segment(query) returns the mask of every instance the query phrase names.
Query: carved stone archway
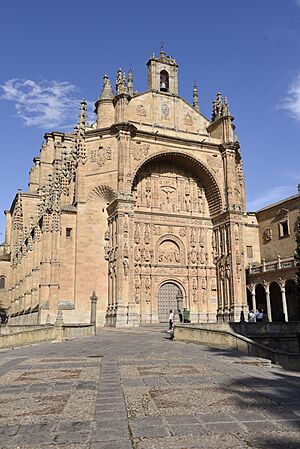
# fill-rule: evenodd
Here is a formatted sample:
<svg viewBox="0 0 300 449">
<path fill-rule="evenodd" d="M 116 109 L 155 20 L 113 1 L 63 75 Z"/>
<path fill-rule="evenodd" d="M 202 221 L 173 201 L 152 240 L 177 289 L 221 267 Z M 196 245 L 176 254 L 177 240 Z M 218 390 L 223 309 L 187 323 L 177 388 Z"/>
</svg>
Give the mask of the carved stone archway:
<svg viewBox="0 0 300 449">
<path fill-rule="evenodd" d="M 215 216 L 222 212 L 222 201 L 221 190 L 215 177 L 207 166 L 202 162 L 189 155 L 182 152 L 176 152 L 159 153 L 148 158 L 141 162 L 141 163 L 135 170 L 132 177 L 132 190 L 137 182 L 137 175 L 145 166 L 157 161 L 161 161 L 168 162 L 172 165 L 178 165 L 192 172 L 195 178 L 199 179 L 204 189 L 208 204 L 211 217 Z"/>
</svg>

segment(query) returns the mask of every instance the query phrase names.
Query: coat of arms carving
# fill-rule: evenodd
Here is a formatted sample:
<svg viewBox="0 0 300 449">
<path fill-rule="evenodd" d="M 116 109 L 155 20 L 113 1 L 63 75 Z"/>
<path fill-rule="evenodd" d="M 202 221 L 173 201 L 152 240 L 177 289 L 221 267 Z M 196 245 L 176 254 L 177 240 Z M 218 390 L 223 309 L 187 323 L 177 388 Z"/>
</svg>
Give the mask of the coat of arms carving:
<svg viewBox="0 0 300 449">
<path fill-rule="evenodd" d="M 104 147 L 100 145 L 99 148 L 91 151 L 91 162 L 93 162 L 97 163 L 98 166 L 101 167 L 105 165 L 106 161 L 111 160 L 111 150 L 110 146 L 106 147 Z"/>
<path fill-rule="evenodd" d="M 215 173 L 216 173 L 222 168 L 223 164 L 223 163 L 220 157 L 211 155 L 210 154 L 207 158 L 207 162 L 209 166 L 213 171 Z"/>
<path fill-rule="evenodd" d="M 269 228 L 267 228 L 263 233 L 262 238 L 263 236 L 263 242 L 266 243 L 267 243 L 272 240 L 272 230 Z"/>
<path fill-rule="evenodd" d="M 146 143 L 143 143 L 139 141 L 132 141 L 130 145 L 130 152 L 133 158 L 138 161 L 148 154 L 150 147 L 150 145 Z"/>
<path fill-rule="evenodd" d="M 184 123 L 189 126 L 193 125 L 193 121 L 192 116 L 190 113 L 186 113 L 184 117 Z"/>
<path fill-rule="evenodd" d="M 168 118 L 169 116 L 169 108 L 168 104 L 164 103 L 161 106 L 161 113 L 163 118 Z"/>
<path fill-rule="evenodd" d="M 144 117 L 147 115 L 145 108 L 143 104 L 139 104 L 136 109 L 136 111 L 137 115 L 141 116 L 145 116 Z"/>
</svg>

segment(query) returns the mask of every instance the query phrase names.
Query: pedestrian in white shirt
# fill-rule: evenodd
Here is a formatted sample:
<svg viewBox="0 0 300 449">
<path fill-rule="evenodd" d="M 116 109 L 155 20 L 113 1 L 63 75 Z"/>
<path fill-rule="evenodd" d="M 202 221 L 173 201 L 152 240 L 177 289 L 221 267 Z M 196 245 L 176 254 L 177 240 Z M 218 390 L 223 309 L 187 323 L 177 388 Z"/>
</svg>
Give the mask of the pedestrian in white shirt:
<svg viewBox="0 0 300 449">
<path fill-rule="evenodd" d="M 169 330 L 172 330 L 173 329 L 174 319 L 174 314 L 172 310 L 170 310 L 169 321 Z"/>
</svg>

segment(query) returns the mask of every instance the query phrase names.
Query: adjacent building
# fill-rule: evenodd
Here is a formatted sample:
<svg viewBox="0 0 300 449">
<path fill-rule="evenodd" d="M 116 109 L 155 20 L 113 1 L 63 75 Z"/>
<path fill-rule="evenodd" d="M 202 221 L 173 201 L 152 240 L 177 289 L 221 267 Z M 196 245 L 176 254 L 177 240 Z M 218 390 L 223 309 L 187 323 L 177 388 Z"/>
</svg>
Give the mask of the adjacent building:
<svg viewBox="0 0 300 449">
<path fill-rule="evenodd" d="M 250 308 L 256 309 L 263 309 L 267 313 L 269 321 L 276 321 L 283 311 L 286 321 L 300 321 L 300 302 L 297 296 L 297 291 L 295 279 L 298 268 L 294 257 L 296 242 L 296 235 L 299 231 L 300 197 L 300 185 L 298 185 L 298 193 L 290 197 L 257 211 L 254 217 L 257 221 L 251 233 L 257 233 L 256 239 L 259 243 L 259 257 L 253 253 L 253 246 L 246 246 L 247 255 L 248 257 L 247 284 L 248 303 Z"/>
</svg>

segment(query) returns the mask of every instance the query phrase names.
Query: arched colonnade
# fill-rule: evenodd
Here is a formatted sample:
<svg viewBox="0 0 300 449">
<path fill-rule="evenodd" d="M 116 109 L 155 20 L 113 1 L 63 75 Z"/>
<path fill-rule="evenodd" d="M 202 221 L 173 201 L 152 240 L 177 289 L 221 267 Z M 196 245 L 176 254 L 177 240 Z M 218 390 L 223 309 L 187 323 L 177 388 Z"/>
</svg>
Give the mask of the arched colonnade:
<svg viewBox="0 0 300 449">
<path fill-rule="evenodd" d="M 282 316 L 283 311 L 285 321 L 300 321 L 299 312 L 300 314 L 299 306 L 297 303 L 297 291 L 296 284 L 294 279 L 286 279 L 279 278 L 278 280 L 274 280 L 269 282 L 265 281 L 261 281 L 254 284 L 247 285 L 247 301 L 249 310 L 263 310 L 267 315 L 269 322 L 276 321 L 283 321 Z"/>
</svg>

